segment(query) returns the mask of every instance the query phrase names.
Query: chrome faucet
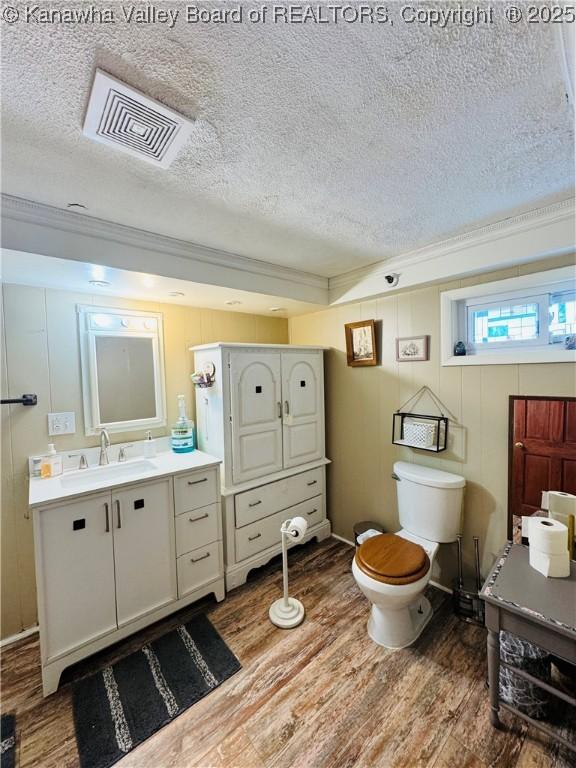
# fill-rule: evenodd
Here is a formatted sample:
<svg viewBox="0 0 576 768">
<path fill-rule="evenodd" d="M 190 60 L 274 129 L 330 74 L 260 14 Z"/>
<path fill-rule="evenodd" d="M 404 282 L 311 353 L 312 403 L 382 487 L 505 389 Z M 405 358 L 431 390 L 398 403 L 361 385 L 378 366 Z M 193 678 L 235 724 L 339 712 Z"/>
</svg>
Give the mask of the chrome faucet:
<svg viewBox="0 0 576 768">
<path fill-rule="evenodd" d="M 107 450 L 110 446 L 110 439 L 108 431 L 104 427 L 100 431 L 100 449 L 99 466 L 109 465 L 109 460 Z"/>
</svg>

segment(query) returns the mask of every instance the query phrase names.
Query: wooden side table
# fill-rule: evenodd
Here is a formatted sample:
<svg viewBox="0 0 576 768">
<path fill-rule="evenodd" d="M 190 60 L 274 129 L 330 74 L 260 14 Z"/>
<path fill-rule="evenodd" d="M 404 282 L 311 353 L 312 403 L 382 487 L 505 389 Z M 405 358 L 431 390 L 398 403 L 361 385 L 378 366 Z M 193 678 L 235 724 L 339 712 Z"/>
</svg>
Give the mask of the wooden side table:
<svg viewBox="0 0 576 768">
<path fill-rule="evenodd" d="M 491 710 L 490 719 L 494 727 L 500 728 L 499 708 L 503 707 L 576 752 L 576 742 L 570 741 L 545 724 L 532 718 L 499 698 L 499 675 L 501 666 L 509 667 L 517 675 L 540 687 L 571 705 L 576 706 L 575 698 L 536 677 L 501 660 L 499 634 L 502 629 L 522 638 L 571 663 L 576 665 L 576 563 L 571 561 L 571 575 L 565 578 L 546 578 L 529 565 L 529 551 L 527 547 L 509 542 L 500 555 L 480 594 L 486 605 L 485 621 L 488 631 L 487 643 L 488 671 Z"/>
</svg>

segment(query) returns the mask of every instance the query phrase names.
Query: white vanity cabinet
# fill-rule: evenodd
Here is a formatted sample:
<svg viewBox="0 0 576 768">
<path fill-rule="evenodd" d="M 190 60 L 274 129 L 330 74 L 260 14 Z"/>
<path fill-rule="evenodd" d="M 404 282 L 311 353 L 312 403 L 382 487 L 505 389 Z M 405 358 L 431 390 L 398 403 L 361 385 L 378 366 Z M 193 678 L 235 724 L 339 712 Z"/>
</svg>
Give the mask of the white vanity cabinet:
<svg viewBox="0 0 576 768">
<path fill-rule="evenodd" d="M 221 601 L 224 597 L 223 547 L 218 464 L 211 456 L 211 465 L 184 472 L 59 499 L 34 506 L 34 533 L 44 696 L 55 691 L 64 668 L 210 593 Z"/>
<path fill-rule="evenodd" d="M 315 537 L 319 540 L 329 535 L 331 526 L 326 517 L 325 484 L 325 449 L 323 348 L 284 345 L 252 345 L 218 343 L 193 348 L 195 371 L 215 371 L 212 386 L 196 388 L 196 405 L 199 448 L 220 458 L 223 462 L 222 487 L 224 510 L 226 586 L 230 589 L 244 582 L 249 571 L 265 563 L 281 550 L 280 527 L 283 520 L 303 512 L 299 505 L 314 496 L 318 496 L 316 505 L 306 505 L 305 513 L 309 522 L 308 538 Z M 317 472 L 311 494 L 301 487 L 305 473 L 310 470 Z"/>
</svg>

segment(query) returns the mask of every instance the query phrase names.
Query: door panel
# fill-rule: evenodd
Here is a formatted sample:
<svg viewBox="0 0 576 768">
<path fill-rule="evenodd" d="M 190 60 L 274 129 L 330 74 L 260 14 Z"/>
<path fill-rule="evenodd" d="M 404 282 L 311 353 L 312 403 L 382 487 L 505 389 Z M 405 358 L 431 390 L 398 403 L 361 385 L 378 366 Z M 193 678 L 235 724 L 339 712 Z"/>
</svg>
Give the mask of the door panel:
<svg viewBox="0 0 576 768">
<path fill-rule="evenodd" d="M 541 491 L 558 490 L 576 494 L 576 401 L 569 398 L 546 398 L 512 397 L 511 402 L 509 505 L 509 536 L 512 536 L 514 517 L 536 514 L 541 510 Z"/>
<path fill-rule="evenodd" d="M 576 459 L 571 460 L 567 459 L 563 461 L 562 466 L 563 486 L 561 490 L 571 494 L 576 495 Z"/>
<path fill-rule="evenodd" d="M 522 502 L 522 514 L 526 515 L 530 515 L 540 508 L 542 490 L 550 488 L 551 478 L 551 461 L 549 457 L 529 454 L 525 457 L 524 466 L 524 496 Z"/>
<path fill-rule="evenodd" d="M 113 538 L 111 525 L 110 492 L 59 507 L 42 510 L 38 513 L 39 534 L 37 544 L 41 561 L 41 572 L 37 576 L 44 594 L 43 607 L 45 614 L 42 629 L 47 642 L 43 643 L 48 660 L 114 631 L 117 627 L 114 577 Z"/>
<path fill-rule="evenodd" d="M 176 599 L 176 579 L 174 517 L 170 496 L 170 480 L 166 480 L 130 487 L 113 493 L 114 553 L 118 623 L 121 626 Z"/>
<path fill-rule="evenodd" d="M 576 446 L 576 402 L 568 402 L 566 405 L 565 432 L 565 442 L 572 443 Z"/>
<path fill-rule="evenodd" d="M 230 360 L 232 430 L 233 479 L 237 483 L 277 472 L 283 469 L 282 449 L 281 386 L 281 366 L 279 353 L 231 353 Z"/>
<path fill-rule="evenodd" d="M 282 353 L 282 393 L 284 404 L 284 466 L 287 468 L 309 462 L 324 457 L 323 406 L 323 363 L 321 353 L 287 353 Z"/>
</svg>

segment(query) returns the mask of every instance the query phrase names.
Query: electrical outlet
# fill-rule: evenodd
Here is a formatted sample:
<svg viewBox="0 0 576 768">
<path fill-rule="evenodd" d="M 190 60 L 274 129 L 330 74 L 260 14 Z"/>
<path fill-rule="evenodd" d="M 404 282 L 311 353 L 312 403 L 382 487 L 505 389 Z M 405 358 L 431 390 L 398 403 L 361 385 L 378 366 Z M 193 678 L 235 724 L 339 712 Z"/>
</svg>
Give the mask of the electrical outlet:
<svg viewBox="0 0 576 768">
<path fill-rule="evenodd" d="M 50 436 L 73 434 L 76 432 L 75 417 L 75 412 L 63 412 L 59 413 L 48 413 L 48 431 Z"/>
</svg>

